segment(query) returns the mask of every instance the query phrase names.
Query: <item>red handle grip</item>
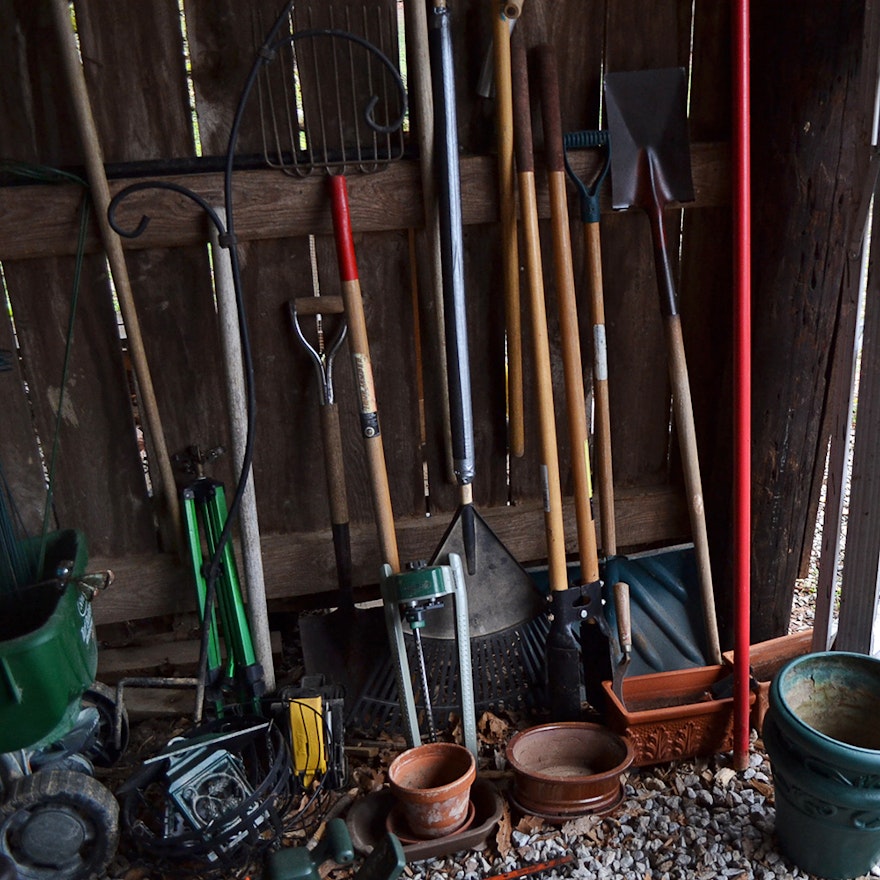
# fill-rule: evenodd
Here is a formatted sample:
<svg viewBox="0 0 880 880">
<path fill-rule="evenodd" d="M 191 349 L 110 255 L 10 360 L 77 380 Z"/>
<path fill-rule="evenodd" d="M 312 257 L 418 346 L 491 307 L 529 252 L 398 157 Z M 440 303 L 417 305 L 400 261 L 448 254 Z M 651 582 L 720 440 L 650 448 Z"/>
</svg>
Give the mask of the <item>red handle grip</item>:
<svg viewBox="0 0 880 880">
<path fill-rule="evenodd" d="M 348 197 L 346 178 L 340 175 L 332 175 L 327 178 L 331 199 L 331 207 L 340 277 L 343 283 L 358 280 L 358 272 L 351 226 L 350 208 Z"/>
</svg>

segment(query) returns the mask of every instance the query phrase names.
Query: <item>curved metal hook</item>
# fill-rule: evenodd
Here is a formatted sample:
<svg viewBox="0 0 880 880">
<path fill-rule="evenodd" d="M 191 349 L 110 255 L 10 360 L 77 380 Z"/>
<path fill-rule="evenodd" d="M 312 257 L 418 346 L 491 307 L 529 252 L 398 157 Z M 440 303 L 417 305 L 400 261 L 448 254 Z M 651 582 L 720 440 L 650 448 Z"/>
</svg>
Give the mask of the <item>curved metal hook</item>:
<svg viewBox="0 0 880 880">
<path fill-rule="evenodd" d="M 126 230 L 118 224 L 115 218 L 116 209 L 120 203 L 135 192 L 151 189 L 161 189 L 175 192 L 188 198 L 193 201 L 204 210 L 219 233 L 221 245 L 225 247 L 229 246 L 228 242 L 223 240 L 228 229 L 215 210 L 203 197 L 184 186 L 167 181 L 144 181 L 129 185 L 116 194 L 110 201 L 107 213 L 108 221 L 112 229 L 119 235 L 125 238 L 133 239 L 138 237 L 145 232 L 150 222 L 150 216 L 142 215 L 138 224 L 133 230 Z"/>
<path fill-rule="evenodd" d="M 332 28 L 318 28 L 301 30 L 274 42 L 264 45 L 264 50 L 261 54 L 261 61 L 265 64 L 270 62 L 279 48 L 285 44 L 292 44 L 299 40 L 322 36 L 350 40 L 376 56 L 389 72 L 398 92 L 401 108 L 399 116 L 389 124 L 384 126 L 376 122 L 373 112 L 380 99 L 378 95 L 372 95 L 366 106 L 364 114 L 367 123 L 376 133 L 391 134 L 401 128 L 405 119 L 408 106 L 407 93 L 401 76 L 393 62 L 376 46 L 368 40 L 350 32 Z"/>
</svg>

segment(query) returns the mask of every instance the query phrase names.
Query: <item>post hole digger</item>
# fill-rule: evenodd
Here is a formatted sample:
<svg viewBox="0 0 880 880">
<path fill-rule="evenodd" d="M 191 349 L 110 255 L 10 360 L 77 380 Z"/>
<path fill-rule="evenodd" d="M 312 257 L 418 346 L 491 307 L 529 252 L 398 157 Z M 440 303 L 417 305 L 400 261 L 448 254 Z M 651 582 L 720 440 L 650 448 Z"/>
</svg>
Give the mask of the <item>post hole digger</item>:
<svg viewBox="0 0 880 880">
<path fill-rule="evenodd" d="M 574 720 L 581 716 L 581 689 L 583 684 L 588 702 L 598 710 L 602 700 L 601 683 L 612 671 L 609 650 L 611 641 L 609 625 L 604 611 L 603 586 L 600 576 L 596 532 L 591 506 L 592 496 L 583 374 L 565 186 L 566 178 L 560 108 L 558 74 L 555 53 L 548 44 L 534 49 L 540 81 L 540 99 L 550 199 L 553 253 L 564 371 L 567 422 L 569 431 L 580 568 L 580 579 L 573 585 L 561 585 L 551 591 L 553 618 L 547 644 L 547 665 L 550 687 L 551 710 L 558 720 Z"/>
</svg>

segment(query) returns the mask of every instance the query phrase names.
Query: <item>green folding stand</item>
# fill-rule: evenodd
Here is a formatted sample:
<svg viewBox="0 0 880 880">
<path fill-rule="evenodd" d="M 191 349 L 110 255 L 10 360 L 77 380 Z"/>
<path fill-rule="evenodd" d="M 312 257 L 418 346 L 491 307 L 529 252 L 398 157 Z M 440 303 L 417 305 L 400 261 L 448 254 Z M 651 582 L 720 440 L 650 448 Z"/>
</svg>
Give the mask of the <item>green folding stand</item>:
<svg viewBox="0 0 880 880">
<path fill-rule="evenodd" d="M 182 505 L 187 532 L 187 538 L 200 612 L 204 625 L 209 627 L 206 686 L 212 689 L 218 711 L 222 711 L 222 689 L 232 683 L 236 685 L 240 703 L 252 703 L 255 711 L 260 710 L 260 698 L 264 692 L 263 671 L 256 658 L 245 609 L 232 542 L 228 540 L 223 548 L 216 583 L 216 607 L 212 607 L 206 616 L 207 580 L 210 563 L 215 554 L 228 513 L 223 484 L 205 476 L 201 469 L 205 458 L 197 449 L 188 451 L 187 456 L 175 456 L 176 460 L 197 468 L 197 478 L 182 490 Z M 226 648 L 225 661 L 221 651 L 221 636 Z M 217 619 L 219 609 L 220 627 Z"/>
</svg>

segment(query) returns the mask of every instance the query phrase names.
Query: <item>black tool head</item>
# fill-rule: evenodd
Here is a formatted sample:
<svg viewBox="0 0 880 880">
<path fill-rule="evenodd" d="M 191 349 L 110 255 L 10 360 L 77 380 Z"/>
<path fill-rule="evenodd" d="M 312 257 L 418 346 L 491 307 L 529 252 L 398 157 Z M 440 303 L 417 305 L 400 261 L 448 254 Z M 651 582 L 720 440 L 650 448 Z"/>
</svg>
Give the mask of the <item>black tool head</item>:
<svg viewBox="0 0 880 880">
<path fill-rule="evenodd" d="M 687 86 L 685 70 L 681 67 L 651 70 L 607 73 L 605 80 L 608 126 L 612 143 L 611 168 L 612 198 L 614 208 L 662 206 L 671 202 L 688 202 L 694 199 L 687 120 Z"/>
</svg>

